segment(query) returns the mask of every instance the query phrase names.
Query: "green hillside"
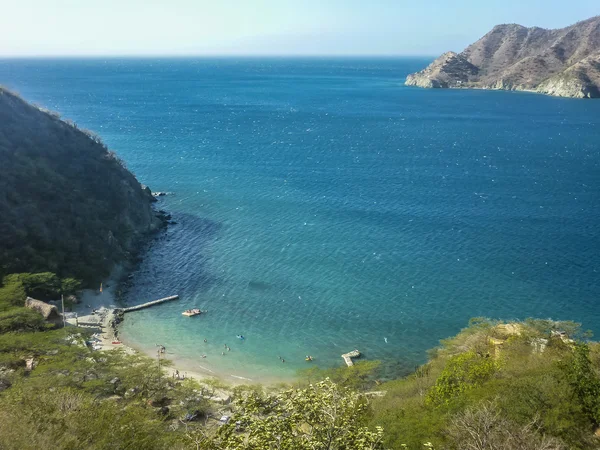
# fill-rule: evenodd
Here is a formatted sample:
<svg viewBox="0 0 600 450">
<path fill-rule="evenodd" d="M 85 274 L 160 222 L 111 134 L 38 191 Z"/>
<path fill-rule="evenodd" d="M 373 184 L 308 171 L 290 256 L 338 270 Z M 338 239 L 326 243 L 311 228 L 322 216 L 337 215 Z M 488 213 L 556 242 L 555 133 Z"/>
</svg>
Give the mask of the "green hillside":
<svg viewBox="0 0 600 450">
<path fill-rule="evenodd" d="M 29 104 L 7 90 L 0 88 L 0 275 L 15 272 L 34 272 L 49 271 L 62 276 L 73 276 L 88 281 L 97 280 L 107 275 L 114 264 L 128 257 L 140 237 L 161 225 L 151 207 L 152 197 L 148 189 L 144 189 L 114 153 L 108 150 L 98 137 L 62 120 L 55 114 L 46 112 Z"/>
</svg>

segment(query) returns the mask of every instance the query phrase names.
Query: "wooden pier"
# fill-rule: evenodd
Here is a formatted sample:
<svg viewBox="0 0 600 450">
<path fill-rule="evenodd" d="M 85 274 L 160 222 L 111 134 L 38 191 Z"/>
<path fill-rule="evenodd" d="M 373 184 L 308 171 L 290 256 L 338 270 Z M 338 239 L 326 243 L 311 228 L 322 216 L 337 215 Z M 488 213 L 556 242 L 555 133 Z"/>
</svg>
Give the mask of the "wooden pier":
<svg viewBox="0 0 600 450">
<path fill-rule="evenodd" d="M 360 357 L 361 353 L 356 349 L 348 353 L 341 355 L 348 367 L 354 366 L 353 365 L 353 363 L 352 358 L 356 358 Z"/>
<path fill-rule="evenodd" d="M 171 296 L 156 300 L 145 303 L 138 305 L 133 306 L 124 308 L 122 310 L 124 313 L 129 312 L 140 310 L 169 301 L 175 300 L 179 298 L 178 294 Z"/>
</svg>

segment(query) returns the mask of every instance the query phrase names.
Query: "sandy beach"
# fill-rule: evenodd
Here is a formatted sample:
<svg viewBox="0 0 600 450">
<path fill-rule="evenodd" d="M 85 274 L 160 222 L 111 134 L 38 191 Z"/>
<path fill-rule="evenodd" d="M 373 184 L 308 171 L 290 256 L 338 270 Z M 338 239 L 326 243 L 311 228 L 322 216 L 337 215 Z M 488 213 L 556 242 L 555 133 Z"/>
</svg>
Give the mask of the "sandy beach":
<svg viewBox="0 0 600 450">
<path fill-rule="evenodd" d="M 96 320 L 100 331 L 96 334 L 97 340 L 95 348 L 100 351 L 106 351 L 116 349 L 121 349 L 130 354 L 142 353 L 152 358 L 157 358 L 159 349 L 154 352 L 143 349 L 124 340 L 117 327 L 113 327 L 112 323 L 114 319 L 113 311 L 119 307 L 116 300 L 116 294 L 118 287 L 118 273 L 102 283 L 102 290 L 87 289 L 82 292 L 79 304 L 73 305 L 73 312 L 77 314 L 78 320 L 87 323 Z M 193 364 L 170 357 L 168 349 L 160 358 L 169 361 L 169 365 L 165 369 L 165 373 L 174 378 L 178 374 L 180 378 L 193 379 L 198 381 L 212 379 L 216 379 L 227 385 L 237 385 L 258 383 L 275 384 L 284 380 L 258 380 L 236 375 L 220 373 L 212 368 L 207 364 L 200 365 L 198 360 L 193 362 L 194 368 L 189 367 Z M 201 371 L 197 370 L 197 366 L 201 366 Z M 77 322 L 70 321 L 74 326 Z"/>
</svg>

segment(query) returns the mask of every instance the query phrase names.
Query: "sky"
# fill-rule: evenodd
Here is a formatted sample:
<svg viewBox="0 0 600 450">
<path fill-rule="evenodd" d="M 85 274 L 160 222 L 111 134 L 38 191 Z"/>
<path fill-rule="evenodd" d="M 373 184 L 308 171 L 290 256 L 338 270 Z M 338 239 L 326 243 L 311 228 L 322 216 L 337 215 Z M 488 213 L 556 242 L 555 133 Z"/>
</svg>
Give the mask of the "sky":
<svg viewBox="0 0 600 450">
<path fill-rule="evenodd" d="M 436 55 L 449 50 L 459 51 L 482 36 L 496 24 L 511 23 L 548 28 L 559 28 L 596 15 L 600 15 L 600 0 L 491 0 L 430 0 L 424 1 L 382 0 L 29 0 L 0 0 L 2 19 L 0 23 L 0 57 L 56 56 L 106 56 L 271 55 L 336 55 L 340 56 L 357 55 Z"/>
</svg>

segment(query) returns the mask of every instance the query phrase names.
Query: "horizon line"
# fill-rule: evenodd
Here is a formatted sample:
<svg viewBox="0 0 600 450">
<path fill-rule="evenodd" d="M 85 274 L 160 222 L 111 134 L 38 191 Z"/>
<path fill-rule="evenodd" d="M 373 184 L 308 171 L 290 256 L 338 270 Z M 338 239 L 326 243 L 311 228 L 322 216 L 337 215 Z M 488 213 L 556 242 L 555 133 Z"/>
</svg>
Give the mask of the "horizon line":
<svg viewBox="0 0 600 450">
<path fill-rule="evenodd" d="M 202 54 L 197 54 L 96 54 L 79 54 L 67 55 L 61 54 L 39 55 L 4 55 L 0 54 L 0 60 L 23 59 L 121 59 L 125 58 L 132 59 L 155 59 L 159 58 L 170 59 L 190 59 L 194 58 L 203 59 L 230 59 L 237 58 L 248 59 L 271 58 L 275 59 L 326 58 L 335 58 L 339 59 L 348 58 L 358 58 L 362 59 L 385 58 L 393 59 L 398 58 L 434 58 L 440 55 L 428 54 L 326 54 L 221 54 Z"/>
</svg>

